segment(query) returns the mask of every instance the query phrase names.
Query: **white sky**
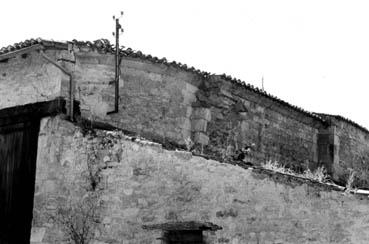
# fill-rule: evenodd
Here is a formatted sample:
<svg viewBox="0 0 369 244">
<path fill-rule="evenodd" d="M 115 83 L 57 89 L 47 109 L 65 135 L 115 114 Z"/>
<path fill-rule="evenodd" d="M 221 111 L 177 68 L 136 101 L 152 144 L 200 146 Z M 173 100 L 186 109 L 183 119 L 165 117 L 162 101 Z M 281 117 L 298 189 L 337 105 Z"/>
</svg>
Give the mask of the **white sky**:
<svg viewBox="0 0 369 244">
<path fill-rule="evenodd" d="M 1 0 L 0 9 L 0 47 L 36 37 L 57 40 L 94 40 L 105 37 L 113 42 L 112 32 L 115 28 L 112 15 L 124 11 L 121 23 L 125 30 L 120 44 L 156 56 L 178 61 L 205 71 L 216 73 L 224 73 L 261 87 L 261 79 L 264 75 L 264 86 L 266 91 L 286 101 L 310 111 L 341 115 L 369 128 L 369 112 L 368 108 L 369 89 L 369 1 L 350 0 L 239 0 L 210 1 L 192 0 L 181 1 L 169 0 L 130 0 L 80 1 L 62 0 L 56 1 L 36 0 L 28 1 Z"/>
</svg>

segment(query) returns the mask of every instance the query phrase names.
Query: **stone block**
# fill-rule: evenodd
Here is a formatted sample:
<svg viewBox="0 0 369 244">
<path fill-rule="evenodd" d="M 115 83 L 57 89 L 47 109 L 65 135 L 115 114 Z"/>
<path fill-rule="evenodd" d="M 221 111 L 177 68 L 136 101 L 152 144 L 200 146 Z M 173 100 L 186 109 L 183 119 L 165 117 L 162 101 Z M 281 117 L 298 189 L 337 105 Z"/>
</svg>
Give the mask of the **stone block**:
<svg viewBox="0 0 369 244">
<path fill-rule="evenodd" d="M 224 89 L 221 89 L 220 92 L 220 94 L 224 96 L 229 98 L 233 98 L 234 97 L 231 92 L 228 91 Z"/>
<path fill-rule="evenodd" d="M 152 81 L 156 81 L 159 82 L 163 80 L 163 76 L 161 74 L 155 73 L 148 73 L 147 76 L 148 76 L 147 78 Z"/>
<path fill-rule="evenodd" d="M 186 112 L 186 117 L 190 118 L 192 114 L 193 108 L 190 106 L 188 106 Z"/>
<path fill-rule="evenodd" d="M 182 90 L 183 102 L 184 104 L 188 104 L 189 105 L 196 100 L 196 96 L 195 93 L 192 92 L 187 90 Z"/>
<path fill-rule="evenodd" d="M 101 65 L 105 65 L 110 67 L 115 65 L 114 55 L 110 55 L 106 54 L 108 55 L 99 56 L 98 59 L 98 63 Z"/>
<path fill-rule="evenodd" d="M 125 188 L 124 190 L 123 188 L 123 193 L 128 196 L 132 195 L 133 193 L 133 189 L 131 188 Z"/>
<path fill-rule="evenodd" d="M 66 60 L 73 61 L 71 62 L 75 61 L 74 53 L 72 52 L 66 51 L 62 50 L 64 51 L 60 51 L 56 56 L 57 56 L 57 60 L 63 59 Z"/>
<path fill-rule="evenodd" d="M 194 142 L 197 143 L 198 143 L 202 145 L 208 145 L 209 141 L 209 137 L 205 134 L 201 132 L 196 132 L 194 135 Z"/>
<path fill-rule="evenodd" d="M 140 210 L 139 208 L 126 208 L 128 209 L 121 210 L 121 213 L 123 217 L 128 218 L 136 217 Z"/>
<path fill-rule="evenodd" d="M 207 121 L 203 119 L 196 119 L 191 122 L 191 129 L 192 131 L 201 132 L 206 132 L 207 128 Z"/>
<path fill-rule="evenodd" d="M 186 83 L 186 91 L 191 92 L 189 93 L 195 94 L 198 90 L 199 89 L 195 86 L 188 83 Z"/>
<path fill-rule="evenodd" d="M 210 121 L 211 119 L 211 110 L 208 108 L 197 108 L 193 111 L 192 115 L 192 119 L 203 119 L 207 121 Z"/>
<path fill-rule="evenodd" d="M 256 107 L 256 111 L 262 113 L 264 113 L 265 109 L 264 107 L 257 105 Z"/>
<path fill-rule="evenodd" d="M 181 135 L 182 133 L 182 139 L 180 140 L 180 144 L 185 144 L 185 141 L 183 140 L 190 138 L 191 138 L 191 132 L 192 134 L 191 130 L 182 129 Z"/>
<path fill-rule="evenodd" d="M 99 240 L 94 240 L 93 239 L 92 244 L 109 244 L 107 242 L 97 241 Z"/>
<path fill-rule="evenodd" d="M 78 62 L 77 60 L 77 62 L 82 65 L 89 64 L 99 64 L 99 60 L 98 57 L 97 57 L 93 55 L 86 55 L 84 52 L 84 55 L 80 55 L 78 54 L 76 55 L 77 57 Z"/>
<path fill-rule="evenodd" d="M 34 243 L 38 243 L 42 242 L 43 239 L 46 231 L 46 228 L 44 227 L 33 227 L 31 230 L 31 236 L 30 240 L 31 244 Z"/>
<path fill-rule="evenodd" d="M 192 158 L 192 154 L 191 152 L 183 151 L 174 151 L 174 156 L 175 156 L 183 160 L 187 160 L 186 161 L 191 159 Z"/>
<path fill-rule="evenodd" d="M 104 217 L 103 221 L 101 222 L 105 225 L 110 224 L 112 221 L 111 217 Z"/>
<path fill-rule="evenodd" d="M 180 121 L 182 122 L 181 125 L 182 123 L 181 127 L 183 130 L 190 131 L 191 129 L 191 120 L 187 118 L 184 118 Z"/>
</svg>

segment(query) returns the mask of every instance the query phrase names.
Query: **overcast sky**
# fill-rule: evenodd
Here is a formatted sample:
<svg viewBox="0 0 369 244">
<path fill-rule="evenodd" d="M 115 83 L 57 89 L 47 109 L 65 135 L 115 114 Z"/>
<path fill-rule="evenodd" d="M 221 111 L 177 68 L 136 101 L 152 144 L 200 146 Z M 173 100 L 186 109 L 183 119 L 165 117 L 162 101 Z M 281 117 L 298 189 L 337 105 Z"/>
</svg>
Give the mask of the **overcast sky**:
<svg viewBox="0 0 369 244">
<path fill-rule="evenodd" d="M 0 29 L 0 47 L 36 37 L 55 40 L 95 40 L 101 38 L 113 40 L 114 22 L 111 15 L 124 11 L 121 23 L 125 31 L 121 39 L 121 45 L 153 55 L 181 62 L 212 73 L 225 73 L 260 87 L 264 76 L 264 87 L 266 91 L 286 101 L 310 111 L 341 115 L 369 128 L 369 85 L 369 2 L 354 0 L 270 0 L 210 1 L 192 0 L 181 1 L 169 0 L 141 1 L 137 0 L 73 1 L 69 0 L 57 1 L 36 0 L 28 1 L 1 0 Z"/>
</svg>

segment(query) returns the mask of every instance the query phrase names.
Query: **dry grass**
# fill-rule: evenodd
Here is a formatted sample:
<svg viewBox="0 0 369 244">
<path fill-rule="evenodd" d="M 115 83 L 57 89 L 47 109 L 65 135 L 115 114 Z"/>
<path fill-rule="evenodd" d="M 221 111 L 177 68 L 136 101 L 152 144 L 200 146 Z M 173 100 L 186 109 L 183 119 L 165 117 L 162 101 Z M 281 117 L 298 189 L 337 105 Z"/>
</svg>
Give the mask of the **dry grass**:
<svg viewBox="0 0 369 244">
<path fill-rule="evenodd" d="M 327 174 L 325 169 L 323 166 L 319 167 L 314 171 L 312 171 L 309 169 L 305 170 L 302 174 L 297 173 L 281 164 L 277 163 L 279 162 L 269 160 L 261 166 L 266 169 L 281 173 L 300 177 L 304 178 L 309 179 L 323 183 L 325 182 L 327 178 Z"/>
<path fill-rule="evenodd" d="M 303 177 L 315 180 L 321 182 L 325 182 L 327 180 L 327 176 L 326 169 L 322 166 L 320 167 L 319 167 L 314 171 L 313 172 L 308 169 L 303 173 Z"/>
<path fill-rule="evenodd" d="M 268 161 L 262 165 L 261 165 L 263 168 L 271 170 L 277 172 L 285 174 L 293 175 L 297 175 L 291 169 L 287 168 L 283 165 L 280 164 L 276 161 L 274 161 L 274 162 L 270 160 Z"/>
<path fill-rule="evenodd" d="M 350 169 L 349 175 L 346 183 L 346 188 L 345 192 L 349 193 L 349 192 L 357 190 L 353 187 L 354 179 L 355 181 L 355 176 L 356 172 L 354 170 Z"/>
<path fill-rule="evenodd" d="M 184 139 L 185 143 L 185 145 L 188 152 L 189 150 L 189 152 L 193 149 L 194 143 L 191 139 L 190 137 Z"/>
</svg>

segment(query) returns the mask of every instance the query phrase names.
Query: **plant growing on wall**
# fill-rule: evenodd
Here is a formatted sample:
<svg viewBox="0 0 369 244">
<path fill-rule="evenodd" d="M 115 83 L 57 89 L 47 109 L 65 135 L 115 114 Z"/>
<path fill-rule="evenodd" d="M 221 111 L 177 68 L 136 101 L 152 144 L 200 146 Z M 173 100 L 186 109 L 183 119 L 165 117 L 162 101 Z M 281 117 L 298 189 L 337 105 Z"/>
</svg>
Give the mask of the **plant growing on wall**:
<svg viewBox="0 0 369 244">
<path fill-rule="evenodd" d="M 83 138 L 82 144 L 86 154 L 86 163 L 83 167 L 82 176 L 82 180 L 72 193 L 70 201 L 61 202 L 57 208 L 56 214 L 51 217 L 61 228 L 68 238 L 71 243 L 80 244 L 85 244 L 90 242 L 94 236 L 95 231 L 100 221 L 101 203 L 101 187 L 100 183 L 102 178 L 101 172 L 106 166 L 101 157 L 101 151 L 111 154 L 111 148 L 116 144 L 120 137 L 117 133 L 113 134 L 109 134 L 105 132 L 101 133 L 92 131 L 88 131 Z"/>
<path fill-rule="evenodd" d="M 254 149 L 255 148 L 255 144 L 253 142 L 249 144 L 242 142 L 240 146 L 238 138 L 241 131 L 242 131 L 241 127 L 241 123 L 242 122 L 238 121 L 236 126 L 232 128 L 232 123 L 230 120 L 227 127 L 228 131 L 227 132 L 227 136 L 222 148 L 221 153 L 221 159 L 224 161 L 229 161 L 233 160 L 238 161 L 242 161 L 246 163 L 251 163 L 249 162 L 248 161 L 248 157 Z"/>
<path fill-rule="evenodd" d="M 86 146 L 87 170 L 83 174 L 89 184 L 88 185 L 86 190 L 91 191 L 96 191 L 102 177 L 101 174 L 102 170 L 108 167 L 105 161 L 109 161 L 111 158 L 115 157 L 116 161 L 120 162 L 122 150 L 119 141 L 122 139 L 123 133 L 115 130 L 114 132 L 91 132 L 86 135 L 86 141 L 85 139 Z M 107 157 L 109 160 L 102 160 L 101 152 L 107 153 L 109 155 Z"/>
<path fill-rule="evenodd" d="M 99 198 L 99 194 L 93 194 L 89 193 L 83 198 L 74 203 L 65 203 L 65 205 L 58 207 L 55 217 L 52 218 L 60 225 L 62 229 L 67 235 L 70 243 L 79 244 L 85 244 L 89 243 L 94 236 L 94 232 L 96 228 L 100 218 L 99 214 L 100 212 L 101 202 Z"/>
<path fill-rule="evenodd" d="M 186 148 L 186 150 L 190 152 L 192 149 L 194 145 L 194 143 L 190 137 L 188 137 L 184 139 Z"/>
<path fill-rule="evenodd" d="M 86 178 L 88 183 L 88 188 L 87 190 L 95 191 L 101 179 L 101 167 L 99 164 L 99 154 L 98 156 L 99 147 L 98 143 L 94 140 L 94 137 L 90 134 L 88 134 L 86 143 L 87 169 L 83 174 Z"/>
</svg>

